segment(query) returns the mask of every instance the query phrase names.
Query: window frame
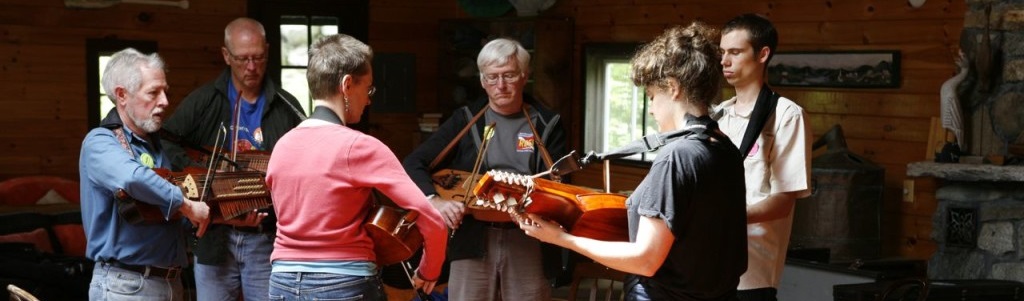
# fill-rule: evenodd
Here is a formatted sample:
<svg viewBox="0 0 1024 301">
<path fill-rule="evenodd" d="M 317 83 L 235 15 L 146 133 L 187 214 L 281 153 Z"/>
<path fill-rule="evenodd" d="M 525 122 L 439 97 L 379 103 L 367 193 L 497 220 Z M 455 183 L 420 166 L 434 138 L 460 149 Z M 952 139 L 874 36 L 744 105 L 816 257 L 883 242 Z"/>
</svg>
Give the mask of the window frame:
<svg viewBox="0 0 1024 301">
<path fill-rule="evenodd" d="M 591 43 L 584 45 L 583 56 L 583 75 L 584 79 L 582 87 L 585 102 L 583 116 L 584 128 L 582 138 L 584 149 L 593 150 L 600 153 L 613 149 L 602 149 L 606 127 L 604 107 L 605 100 L 603 95 L 604 85 L 605 65 L 609 62 L 628 62 L 641 44 L 637 43 Z M 642 153 L 635 155 L 613 160 L 615 163 L 645 167 L 650 166 L 657 153 Z M 646 124 L 650 117 L 647 113 L 647 108 L 650 104 L 643 88 L 637 87 L 641 93 L 642 107 L 639 113 L 640 124 Z M 642 132 L 639 138 L 652 133 Z"/>
<path fill-rule="evenodd" d="M 368 44 L 369 30 L 369 0 L 248 0 L 248 17 L 258 20 L 264 26 L 266 33 L 266 40 L 269 45 L 268 54 L 267 69 L 264 76 L 269 77 L 279 87 L 283 87 L 281 80 L 282 61 L 281 36 L 280 28 L 283 23 L 282 16 L 305 16 L 309 19 L 319 16 L 334 17 L 338 19 L 338 32 L 346 34 Z M 362 122 L 349 126 L 364 132 L 368 129 L 369 110 L 363 112 Z"/>
</svg>

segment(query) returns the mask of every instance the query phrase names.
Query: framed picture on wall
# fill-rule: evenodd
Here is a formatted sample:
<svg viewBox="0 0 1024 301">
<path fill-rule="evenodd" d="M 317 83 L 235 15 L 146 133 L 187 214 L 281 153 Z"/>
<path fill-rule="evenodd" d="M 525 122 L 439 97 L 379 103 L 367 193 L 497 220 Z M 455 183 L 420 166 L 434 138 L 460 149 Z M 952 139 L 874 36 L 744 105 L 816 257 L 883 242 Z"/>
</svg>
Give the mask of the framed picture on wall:
<svg viewBox="0 0 1024 301">
<path fill-rule="evenodd" d="M 767 68 L 767 77 L 768 83 L 774 86 L 818 87 L 849 88 L 898 88 L 901 82 L 900 77 L 900 53 L 896 51 L 820 51 L 816 52 L 780 52 L 774 55 Z"/>
</svg>

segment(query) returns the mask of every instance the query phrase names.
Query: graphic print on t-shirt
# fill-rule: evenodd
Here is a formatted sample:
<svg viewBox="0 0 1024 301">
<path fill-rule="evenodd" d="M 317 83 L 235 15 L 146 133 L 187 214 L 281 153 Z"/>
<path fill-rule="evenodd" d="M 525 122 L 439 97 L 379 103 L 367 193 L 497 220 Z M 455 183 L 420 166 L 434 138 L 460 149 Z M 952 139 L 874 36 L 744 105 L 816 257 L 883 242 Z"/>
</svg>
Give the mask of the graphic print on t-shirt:
<svg viewBox="0 0 1024 301">
<path fill-rule="evenodd" d="M 261 120 L 263 113 L 263 106 L 266 101 L 262 93 L 255 102 L 241 101 L 241 107 L 239 108 L 235 100 L 239 99 L 233 86 L 229 86 L 229 97 L 231 97 L 233 111 L 237 110 L 237 121 L 234 114 L 232 118 L 231 134 L 228 141 L 233 141 L 234 150 L 240 151 L 257 150 L 263 150 L 263 138 L 261 126 Z M 237 125 L 237 141 L 233 135 L 236 133 L 234 125 Z"/>
<path fill-rule="evenodd" d="M 526 133 L 520 132 L 517 136 L 517 146 L 516 148 L 517 152 L 528 152 L 532 153 L 534 150 L 534 137 L 533 133 L 527 132 Z"/>
</svg>

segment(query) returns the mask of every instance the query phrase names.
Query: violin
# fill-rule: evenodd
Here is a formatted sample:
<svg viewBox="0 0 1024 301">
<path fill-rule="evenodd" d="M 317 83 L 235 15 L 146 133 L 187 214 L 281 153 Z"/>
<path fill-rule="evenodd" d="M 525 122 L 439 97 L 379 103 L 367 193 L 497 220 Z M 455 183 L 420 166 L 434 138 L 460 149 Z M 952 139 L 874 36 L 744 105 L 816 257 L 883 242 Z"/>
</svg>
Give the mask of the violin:
<svg viewBox="0 0 1024 301">
<path fill-rule="evenodd" d="M 415 225 L 415 221 L 419 214 L 415 211 L 407 211 L 387 205 L 378 204 L 371 212 L 363 226 L 374 243 L 374 251 L 376 255 L 376 263 L 381 266 L 395 264 L 408 259 L 424 244 L 424 238 Z"/>
<path fill-rule="evenodd" d="M 586 188 L 557 182 L 533 176 L 493 170 L 488 172 L 481 178 L 473 189 L 473 194 L 477 197 L 476 205 L 495 209 L 506 213 L 513 219 L 520 221 L 526 219 L 525 213 L 532 213 L 562 225 L 572 235 L 606 241 L 629 241 L 625 200 L 626 196 L 619 194 L 597 192 Z"/>
</svg>

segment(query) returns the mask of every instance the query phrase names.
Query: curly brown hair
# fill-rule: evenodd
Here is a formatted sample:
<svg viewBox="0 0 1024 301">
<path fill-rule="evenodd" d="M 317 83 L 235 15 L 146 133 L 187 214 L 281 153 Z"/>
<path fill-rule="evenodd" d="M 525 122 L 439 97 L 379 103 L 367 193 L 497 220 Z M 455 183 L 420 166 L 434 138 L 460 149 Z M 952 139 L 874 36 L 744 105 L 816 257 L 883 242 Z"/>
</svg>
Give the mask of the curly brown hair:
<svg viewBox="0 0 1024 301">
<path fill-rule="evenodd" d="M 639 50 L 632 59 L 631 79 L 636 86 L 643 87 L 653 85 L 663 88 L 667 87 L 670 79 L 675 79 L 687 101 L 697 105 L 708 107 L 720 92 L 722 72 L 719 56 L 718 31 L 697 20 L 685 27 L 677 25 L 667 29 L 659 36 Z"/>
</svg>

